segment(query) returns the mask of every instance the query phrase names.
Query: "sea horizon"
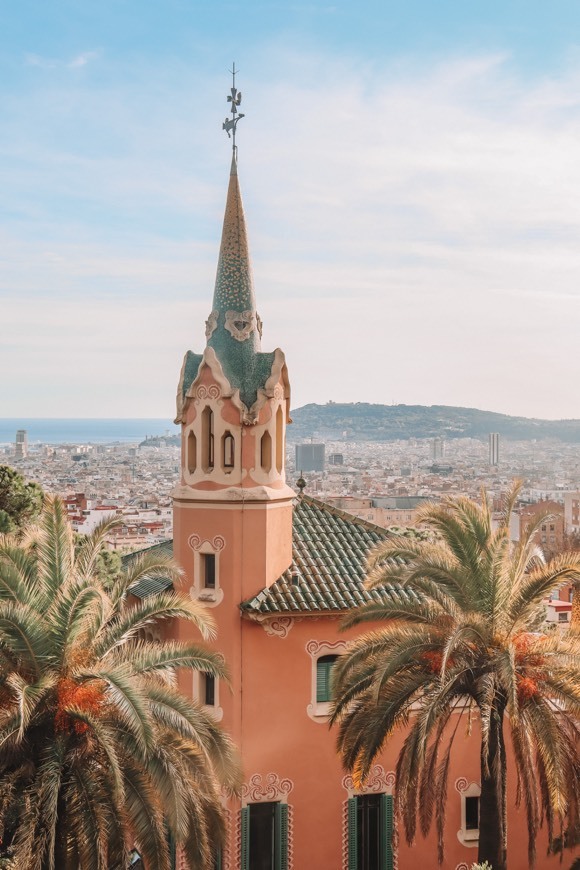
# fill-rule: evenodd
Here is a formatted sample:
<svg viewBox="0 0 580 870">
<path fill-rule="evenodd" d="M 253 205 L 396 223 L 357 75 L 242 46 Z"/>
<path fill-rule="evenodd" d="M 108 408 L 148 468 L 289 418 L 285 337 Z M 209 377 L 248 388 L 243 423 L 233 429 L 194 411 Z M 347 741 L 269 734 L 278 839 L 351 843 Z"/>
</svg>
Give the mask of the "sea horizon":
<svg viewBox="0 0 580 870">
<path fill-rule="evenodd" d="M 0 444 L 14 444 L 16 436 L 16 431 L 20 429 L 27 430 L 28 444 L 92 444 L 141 442 L 147 437 L 165 435 L 176 435 L 179 430 L 170 418 L 37 418 L 17 417 L 19 418 L 0 418 Z"/>
</svg>

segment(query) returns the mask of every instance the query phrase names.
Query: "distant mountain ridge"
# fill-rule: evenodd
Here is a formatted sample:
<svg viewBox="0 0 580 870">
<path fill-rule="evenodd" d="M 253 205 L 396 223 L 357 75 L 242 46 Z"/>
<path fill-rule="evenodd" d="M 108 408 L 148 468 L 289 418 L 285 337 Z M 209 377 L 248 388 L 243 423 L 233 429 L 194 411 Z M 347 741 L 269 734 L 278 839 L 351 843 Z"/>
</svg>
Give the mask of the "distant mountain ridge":
<svg viewBox="0 0 580 870">
<path fill-rule="evenodd" d="M 386 405 L 363 403 L 329 403 L 323 405 L 309 404 L 292 411 L 293 424 L 288 428 L 288 437 L 291 442 L 313 437 L 330 440 L 392 441 L 397 439 L 426 438 L 440 436 L 448 439 L 466 437 L 485 439 L 491 431 L 511 440 L 555 439 L 570 443 L 580 442 L 580 420 L 567 420 L 551 421 L 533 418 L 518 417 L 476 409 L 450 406 Z"/>
</svg>

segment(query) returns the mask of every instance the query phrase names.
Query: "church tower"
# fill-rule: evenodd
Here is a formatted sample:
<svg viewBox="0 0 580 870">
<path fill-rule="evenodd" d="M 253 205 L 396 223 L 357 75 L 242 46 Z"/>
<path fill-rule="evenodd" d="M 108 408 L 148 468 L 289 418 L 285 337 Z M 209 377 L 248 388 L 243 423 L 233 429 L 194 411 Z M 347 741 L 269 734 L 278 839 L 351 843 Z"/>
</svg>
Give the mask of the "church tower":
<svg viewBox="0 0 580 870">
<path fill-rule="evenodd" d="M 185 571 L 184 588 L 211 609 L 218 629 L 217 649 L 222 653 L 232 677 L 233 691 L 223 690 L 217 698 L 213 683 L 209 691 L 216 714 L 236 741 L 240 739 L 242 649 L 240 603 L 272 584 L 292 564 L 292 492 L 285 480 L 285 431 L 289 418 L 290 390 L 284 353 L 279 349 L 267 353 L 261 350 L 262 321 L 257 313 L 246 226 L 238 178 L 237 151 L 234 145 L 212 308 L 206 323 L 206 347 L 202 355 L 188 351 L 184 358 L 177 395 L 177 423 L 181 424 L 181 458 L 180 481 L 172 493 L 174 509 L 174 555 Z M 232 87 L 233 122 L 227 119 L 224 128 L 235 133 L 239 96 Z M 203 696 L 204 686 L 193 686 L 194 696 Z M 186 626 L 176 626 L 177 631 L 188 631 Z M 189 694 L 193 687 L 182 685 Z"/>
</svg>

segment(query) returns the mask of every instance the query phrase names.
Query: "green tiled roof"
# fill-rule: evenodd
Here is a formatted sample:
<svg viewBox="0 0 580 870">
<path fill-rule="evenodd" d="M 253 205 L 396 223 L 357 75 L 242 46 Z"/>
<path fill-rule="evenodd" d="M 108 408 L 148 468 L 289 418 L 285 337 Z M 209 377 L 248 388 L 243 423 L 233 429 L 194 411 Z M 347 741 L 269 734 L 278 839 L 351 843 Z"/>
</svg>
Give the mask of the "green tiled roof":
<svg viewBox="0 0 580 870">
<path fill-rule="evenodd" d="M 371 601 L 380 601 L 414 594 L 392 584 L 368 592 L 363 585 L 366 557 L 370 549 L 392 534 L 421 535 L 413 530 L 387 530 L 337 509 L 309 496 L 303 495 L 296 502 L 293 517 L 293 563 L 278 580 L 241 605 L 243 611 L 252 614 L 328 613 L 344 611 Z"/>
<path fill-rule="evenodd" d="M 291 566 L 270 586 L 240 605 L 243 612 L 253 615 L 315 613 L 338 613 L 369 602 L 411 596 L 416 594 L 391 584 L 369 592 L 363 585 L 367 553 L 390 535 L 421 536 L 425 533 L 411 529 L 386 529 L 330 506 L 310 496 L 303 495 L 296 500 L 293 512 L 293 558 Z M 157 578 L 144 578 L 130 591 L 140 599 L 170 587 L 170 582 Z M 169 555 L 173 555 L 173 541 L 166 541 L 138 553 L 160 550 Z M 139 554 L 135 553 L 122 558 L 124 565 Z"/>
</svg>

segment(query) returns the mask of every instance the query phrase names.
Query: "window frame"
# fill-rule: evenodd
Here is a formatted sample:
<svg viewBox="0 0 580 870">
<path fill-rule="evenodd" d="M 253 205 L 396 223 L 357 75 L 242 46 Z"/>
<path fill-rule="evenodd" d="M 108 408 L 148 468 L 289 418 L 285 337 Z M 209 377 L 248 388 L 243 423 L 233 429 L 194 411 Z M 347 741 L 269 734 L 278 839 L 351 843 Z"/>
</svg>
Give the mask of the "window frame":
<svg viewBox="0 0 580 870">
<path fill-rule="evenodd" d="M 314 721 L 321 724 L 327 723 L 331 708 L 332 701 L 318 701 L 318 661 L 322 658 L 333 655 L 338 657 L 345 653 L 348 647 L 348 642 L 344 641 L 320 641 L 312 640 L 306 643 L 306 650 L 310 656 L 311 660 L 310 693 L 310 701 L 306 706 L 307 715 Z"/>
<path fill-rule="evenodd" d="M 253 801 L 246 804 L 240 809 L 240 870 L 251 870 L 251 807 L 270 805 L 274 808 L 271 833 L 273 848 L 273 861 L 271 865 L 271 870 L 289 870 L 289 824 L 290 808 L 286 801 L 279 799 L 275 801 Z"/>
<path fill-rule="evenodd" d="M 481 798 L 481 788 L 479 784 L 475 782 L 467 783 L 467 780 L 456 780 L 456 788 L 460 795 L 461 803 L 461 827 L 457 834 L 458 839 L 464 846 L 473 847 L 477 847 L 479 842 L 479 828 L 467 828 L 466 800 L 469 798 Z M 480 805 L 477 812 L 480 813 Z"/>
<path fill-rule="evenodd" d="M 319 656 L 316 661 L 316 701 L 317 705 L 323 703 L 329 704 L 332 702 L 331 689 L 332 670 L 339 657 L 338 653 L 332 653 Z"/>
<path fill-rule="evenodd" d="M 206 679 L 208 675 L 204 672 L 198 671 L 193 672 L 192 687 L 193 699 L 208 713 L 218 722 L 223 719 L 223 709 L 220 704 L 220 679 L 216 676 L 210 675 L 213 679 L 213 704 L 206 704 Z"/>
<path fill-rule="evenodd" d="M 202 540 L 196 535 L 192 535 L 189 539 L 189 545 L 193 552 L 193 582 L 189 590 L 192 598 L 202 602 L 208 607 L 217 607 L 223 600 L 225 594 L 220 581 L 221 569 L 221 552 L 225 546 L 225 540 L 222 536 L 218 535 L 211 540 Z M 215 570 L 214 574 L 215 584 L 212 588 L 205 585 L 205 556 L 215 556 Z"/>
<path fill-rule="evenodd" d="M 365 792 L 348 798 L 347 805 L 347 842 L 348 846 L 347 863 L 348 870 L 362 870 L 359 865 L 358 855 L 360 847 L 358 818 L 361 807 L 361 801 L 379 797 L 379 821 L 378 840 L 379 862 L 377 870 L 394 870 L 393 830 L 394 826 L 394 804 L 393 795 L 385 792 Z"/>
</svg>

